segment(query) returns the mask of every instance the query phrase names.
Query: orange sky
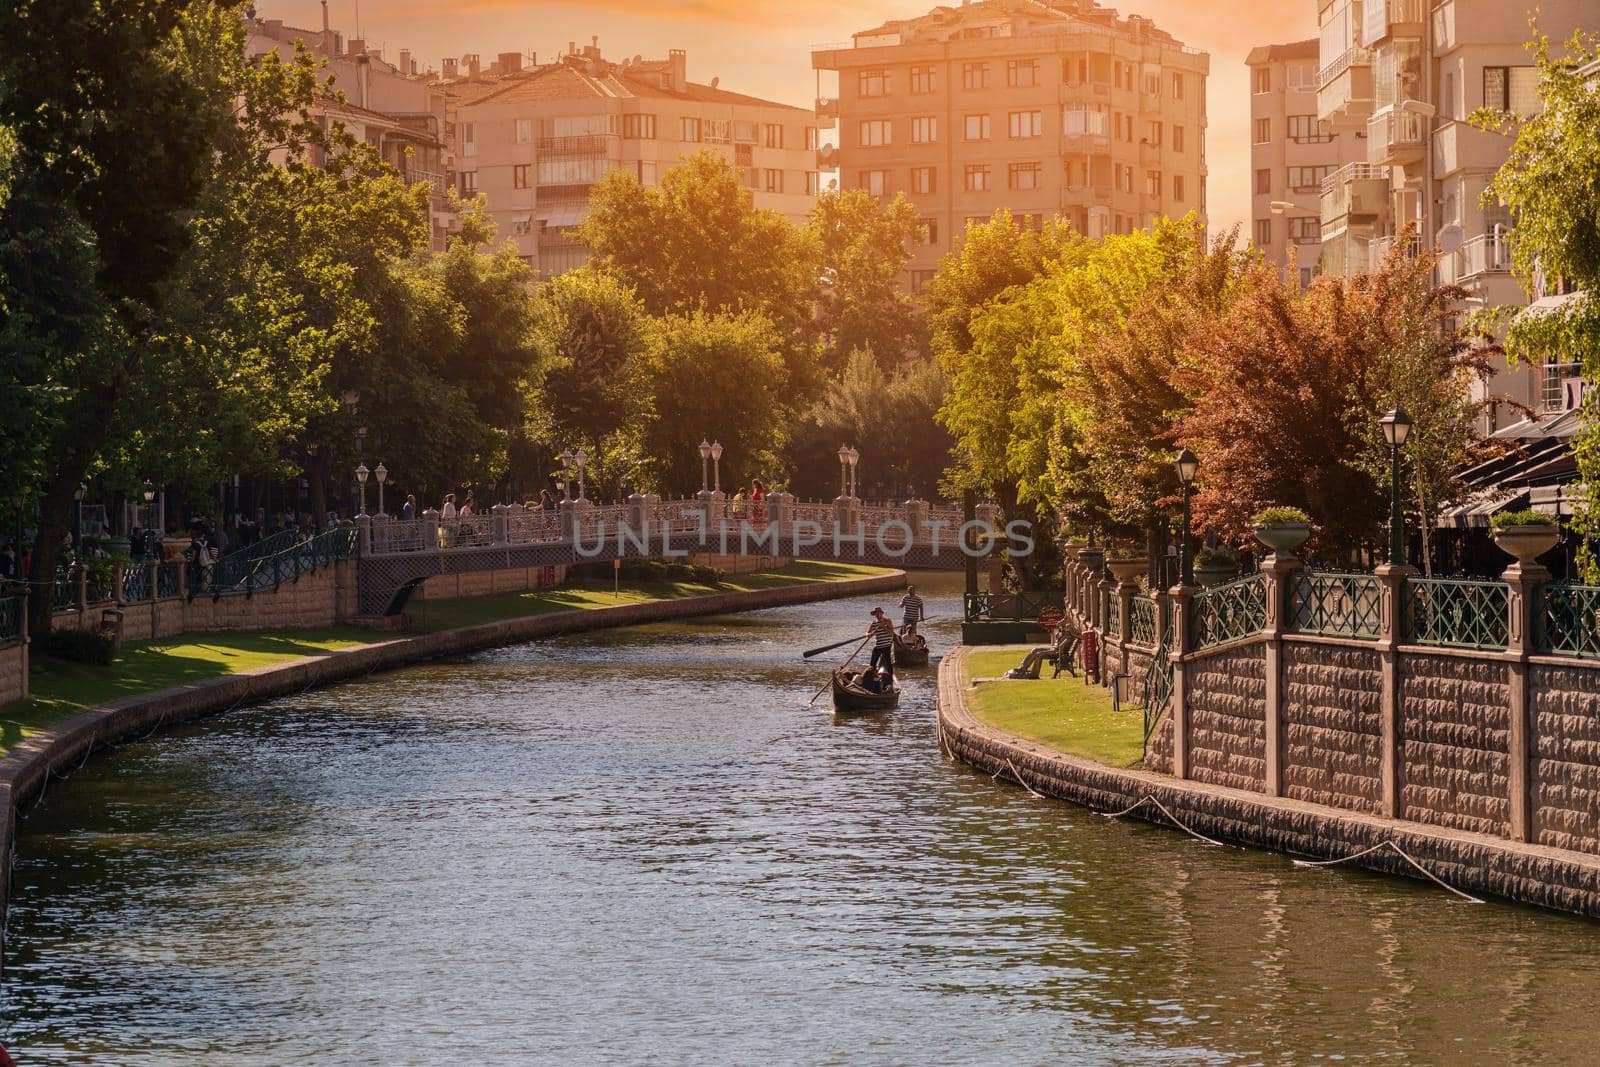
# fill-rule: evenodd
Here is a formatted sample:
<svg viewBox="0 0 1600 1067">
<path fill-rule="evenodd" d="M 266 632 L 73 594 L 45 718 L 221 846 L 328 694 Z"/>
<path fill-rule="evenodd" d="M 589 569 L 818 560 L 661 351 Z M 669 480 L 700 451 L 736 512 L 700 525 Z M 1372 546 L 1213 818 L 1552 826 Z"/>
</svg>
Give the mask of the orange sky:
<svg viewBox="0 0 1600 1067">
<path fill-rule="evenodd" d="M 584 3 L 532 3 L 520 0 L 328 0 L 333 26 L 354 37 L 358 10 L 363 36 L 393 61 L 400 48 L 410 48 L 423 64 L 437 67 L 442 56 L 478 52 L 489 62 L 496 52 L 513 50 L 553 57 L 571 41 L 586 43 L 596 35 L 607 57 L 663 56 L 668 48 L 686 48 L 691 79 L 704 82 L 717 75 L 723 87 L 808 107 L 816 92 L 815 73 L 810 69 L 809 50 L 816 43 L 848 40 L 850 34 L 889 19 L 922 13 L 936 5 L 930 0 L 784 0 L 685 0 L 676 4 L 642 0 L 588 0 Z M 1208 157 L 1210 217 L 1213 228 L 1248 222 L 1248 88 L 1243 56 L 1255 45 L 1315 37 L 1315 0 L 1139 0 L 1134 4 L 1112 4 L 1123 14 L 1144 14 L 1188 44 L 1210 52 Z M 319 0 L 256 0 L 260 18 L 281 18 L 294 25 L 319 27 Z"/>
</svg>

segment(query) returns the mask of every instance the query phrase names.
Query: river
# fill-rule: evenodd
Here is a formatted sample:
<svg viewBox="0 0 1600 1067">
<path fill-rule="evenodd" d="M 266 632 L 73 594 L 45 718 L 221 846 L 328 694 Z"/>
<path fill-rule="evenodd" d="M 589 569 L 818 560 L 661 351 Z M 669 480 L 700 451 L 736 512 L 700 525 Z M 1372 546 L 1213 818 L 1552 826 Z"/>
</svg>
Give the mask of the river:
<svg viewBox="0 0 1600 1067">
<path fill-rule="evenodd" d="M 1430 887 L 1347 870 L 1300 870 L 1278 855 L 1207 846 L 1165 829 L 1104 819 L 941 761 L 935 737 L 933 672 L 908 675 L 900 709 L 887 716 L 837 720 L 804 702 L 826 674 L 797 653 L 861 627 L 877 597 L 576 636 L 385 674 L 223 715 L 110 753 L 50 790 L 21 826 L 7 939 L 0 1033 L 22 1063 L 122 1065 L 724 1063 L 1248 1063 L 1340 1058 L 1427 1062 L 1593 1063 L 1600 1030 L 1593 1008 L 1600 926 L 1500 903 L 1471 906 Z M 954 619 L 957 586 L 941 578 L 929 614 Z M 956 639 L 954 622 L 930 623 L 936 650 Z"/>
</svg>

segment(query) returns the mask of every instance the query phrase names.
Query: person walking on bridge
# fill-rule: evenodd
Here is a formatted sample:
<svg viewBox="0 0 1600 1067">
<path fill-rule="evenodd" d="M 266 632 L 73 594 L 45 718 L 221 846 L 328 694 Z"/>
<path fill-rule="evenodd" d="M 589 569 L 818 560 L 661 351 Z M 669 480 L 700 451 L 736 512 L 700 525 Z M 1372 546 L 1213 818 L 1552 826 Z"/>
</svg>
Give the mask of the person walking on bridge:
<svg viewBox="0 0 1600 1067">
<path fill-rule="evenodd" d="M 872 611 L 873 620 L 866 634 L 873 639 L 874 645 L 868 670 L 880 667 L 886 676 L 893 674 L 893 660 L 892 649 L 894 634 L 894 627 L 882 608 L 874 607 Z"/>
<path fill-rule="evenodd" d="M 915 585 L 908 585 L 906 593 L 899 603 L 903 613 L 902 634 L 913 635 L 917 633 L 917 626 L 924 617 L 924 603 L 922 599 L 917 593 Z"/>
</svg>

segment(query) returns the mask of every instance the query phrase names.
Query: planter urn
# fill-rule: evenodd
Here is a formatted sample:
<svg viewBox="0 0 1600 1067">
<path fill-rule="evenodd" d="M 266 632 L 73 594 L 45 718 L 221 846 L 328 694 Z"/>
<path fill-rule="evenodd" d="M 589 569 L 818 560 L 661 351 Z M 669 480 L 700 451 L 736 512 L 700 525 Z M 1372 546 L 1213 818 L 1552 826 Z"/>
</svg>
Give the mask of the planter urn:
<svg viewBox="0 0 1600 1067">
<path fill-rule="evenodd" d="M 1258 525 L 1254 529 L 1254 535 L 1259 542 L 1276 553 L 1290 553 L 1302 546 L 1310 537 L 1312 530 L 1308 524 L 1299 522 L 1284 522 Z"/>
<path fill-rule="evenodd" d="M 1238 572 L 1238 564 L 1231 562 L 1214 562 L 1195 565 L 1194 570 L 1195 579 L 1198 584 L 1206 588 L 1210 588 L 1221 585 L 1236 577 Z"/>
<path fill-rule="evenodd" d="M 1139 558 L 1119 557 L 1106 559 L 1106 566 L 1120 584 L 1134 584 L 1140 576 L 1146 573 L 1148 566 L 1148 558 Z"/>
<path fill-rule="evenodd" d="M 1493 539 L 1499 548 L 1516 559 L 1519 565 L 1525 566 L 1532 565 L 1538 557 L 1553 548 L 1559 542 L 1560 532 L 1558 526 L 1547 524 L 1530 524 L 1503 527 L 1493 535 Z"/>
</svg>

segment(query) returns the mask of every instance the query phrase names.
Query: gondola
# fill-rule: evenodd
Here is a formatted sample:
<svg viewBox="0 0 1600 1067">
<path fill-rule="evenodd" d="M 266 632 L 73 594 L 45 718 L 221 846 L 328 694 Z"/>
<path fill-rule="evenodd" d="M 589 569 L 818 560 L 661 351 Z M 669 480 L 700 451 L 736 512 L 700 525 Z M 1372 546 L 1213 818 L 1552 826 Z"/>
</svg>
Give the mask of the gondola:
<svg viewBox="0 0 1600 1067">
<path fill-rule="evenodd" d="M 835 671 L 832 678 L 832 697 L 834 709 L 842 713 L 869 713 L 891 710 L 898 704 L 900 689 L 897 680 L 886 692 L 874 693 L 854 684 L 847 684 L 842 676 L 846 673 L 841 669 Z"/>
<path fill-rule="evenodd" d="M 925 641 L 919 647 L 903 640 L 901 634 L 895 633 L 893 644 L 893 656 L 896 666 L 912 668 L 924 667 L 928 666 L 930 651 Z"/>
</svg>

